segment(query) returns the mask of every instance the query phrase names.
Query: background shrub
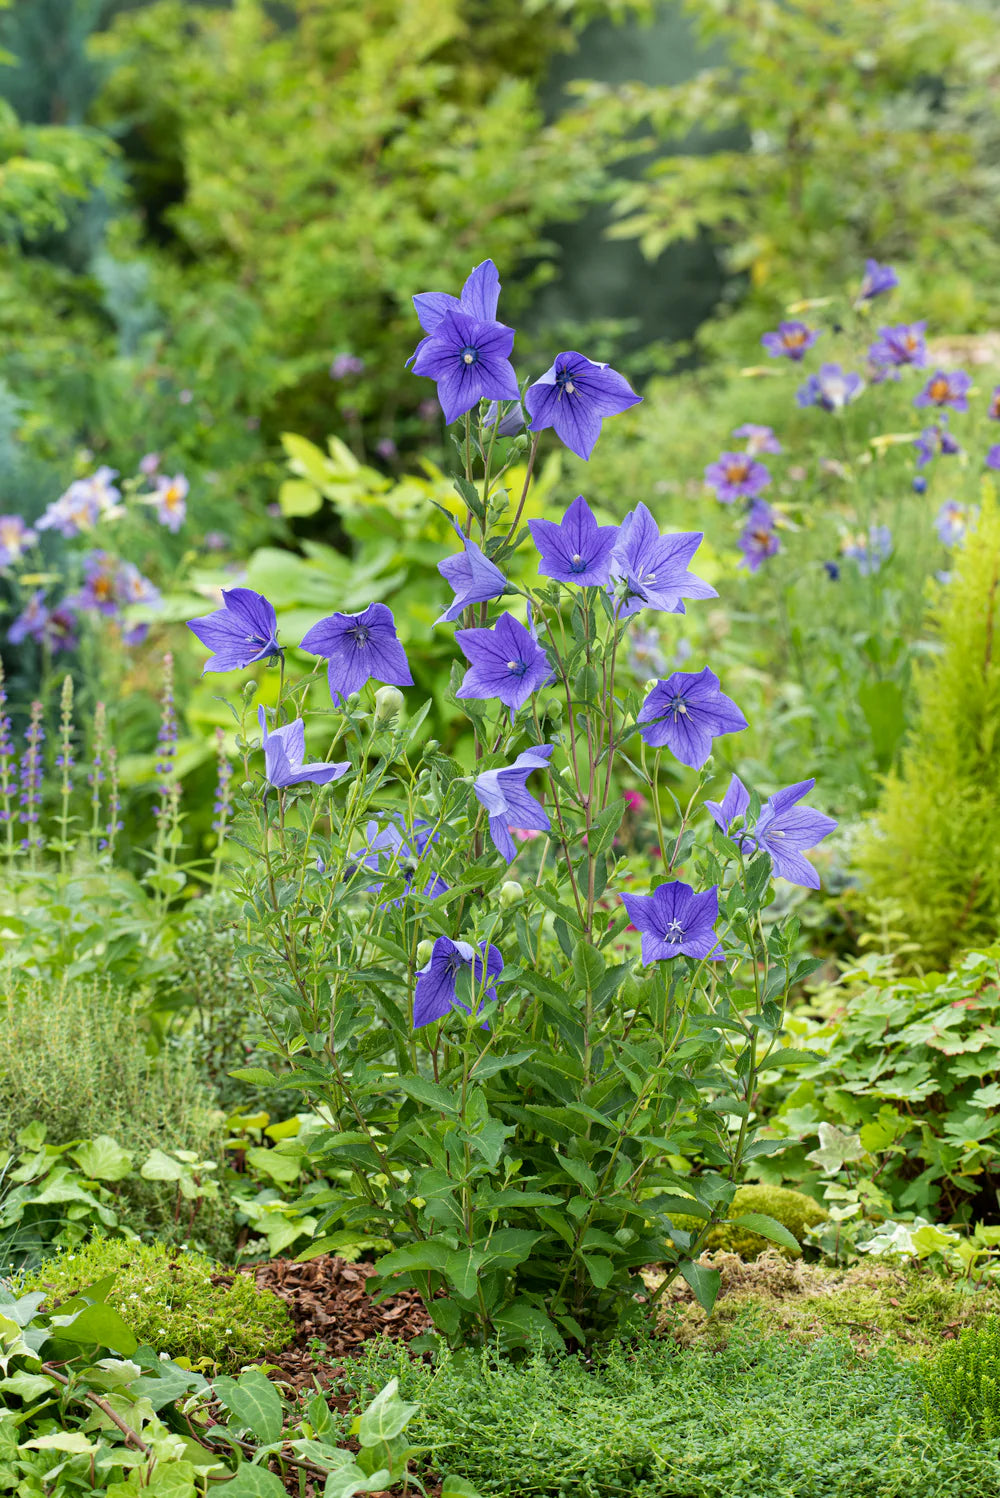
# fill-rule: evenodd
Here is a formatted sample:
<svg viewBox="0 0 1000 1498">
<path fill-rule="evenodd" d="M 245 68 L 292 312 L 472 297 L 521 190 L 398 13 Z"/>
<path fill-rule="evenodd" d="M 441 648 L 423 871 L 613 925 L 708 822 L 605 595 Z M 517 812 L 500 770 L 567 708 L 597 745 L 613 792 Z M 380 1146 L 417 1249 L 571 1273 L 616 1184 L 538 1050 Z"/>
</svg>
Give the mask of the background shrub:
<svg viewBox="0 0 1000 1498">
<path fill-rule="evenodd" d="M 19 1279 L 18 1291 L 45 1290 L 49 1309 L 113 1273 L 114 1282 L 106 1297 L 143 1345 L 193 1360 L 206 1358 L 231 1372 L 287 1345 L 293 1334 L 293 1325 L 285 1304 L 268 1288 L 259 1289 L 249 1275 L 225 1275 L 206 1257 L 195 1252 L 170 1250 L 161 1244 L 139 1244 L 121 1239 L 93 1239 L 88 1245 L 62 1253 Z"/>
</svg>

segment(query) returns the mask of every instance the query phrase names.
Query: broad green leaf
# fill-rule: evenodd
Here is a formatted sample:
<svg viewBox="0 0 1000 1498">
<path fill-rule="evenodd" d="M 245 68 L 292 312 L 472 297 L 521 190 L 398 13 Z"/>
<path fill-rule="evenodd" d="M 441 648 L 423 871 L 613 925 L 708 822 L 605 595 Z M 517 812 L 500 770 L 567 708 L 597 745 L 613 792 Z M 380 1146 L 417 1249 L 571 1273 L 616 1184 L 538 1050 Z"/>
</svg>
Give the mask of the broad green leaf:
<svg viewBox="0 0 1000 1498">
<path fill-rule="evenodd" d="M 481 1498 L 479 1492 L 464 1478 L 448 1474 L 444 1479 L 441 1490 L 441 1498 Z"/>
<path fill-rule="evenodd" d="M 140 1169 L 140 1174 L 145 1180 L 178 1181 L 188 1174 L 183 1163 L 158 1149 L 153 1149 Z"/>
<path fill-rule="evenodd" d="M 357 1463 L 353 1463 L 329 1474 L 324 1489 L 324 1498 L 353 1498 L 354 1494 L 366 1492 L 377 1492 L 387 1487 L 392 1480 L 392 1476 L 389 1470 L 383 1468 L 367 1476 Z"/>
<path fill-rule="evenodd" d="M 275 1387 L 259 1368 L 251 1368 L 242 1373 L 238 1380 L 227 1377 L 216 1378 L 213 1383 L 214 1392 L 230 1413 L 238 1426 L 250 1430 L 263 1445 L 278 1441 L 282 1431 L 283 1411 L 281 1399 Z"/>
<path fill-rule="evenodd" d="M 691 1260 L 681 1262 L 680 1272 L 692 1290 L 699 1304 L 710 1315 L 714 1307 L 721 1281 L 720 1271 L 705 1267 Z"/>
<path fill-rule="evenodd" d="M 762 1213 L 751 1212 L 742 1214 L 731 1220 L 735 1225 L 748 1228 L 759 1235 L 784 1247 L 794 1250 L 799 1248 L 798 1241 L 789 1229 L 772 1217 Z"/>
<path fill-rule="evenodd" d="M 72 1454 L 85 1454 L 97 1450 L 96 1444 L 90 1442 L 81 1431 L 57 1431 L 50 1434 L 35 1438 L 24 1443 L 18 1449 L 30 1449 L 43 1451 L 50 1450 L 66 1452 Z"/>
<path fill-rule="evenodd" d="M 76 1162 L 90 1179 L 114 1181 L 124 1179 L 132 1169 L 132 1155 L 108 1135 L 100 1135 L 93 1140 L 87 1141 L 68 1152 Z"/>
<path fill-rule="evenodd" d="M 447 1088 L 423 1078 L 415 1076 L 409 1077 L 402 1076 L 394 1079 L 394 1084 L 408 1096 L 429 1106 L 451 1115 L 458 1115 L 460 1107 L 459 1100 L 455 1094 Z"/>
<path fill-rule="evenodd" d="M 42 1374 L 37 1374 L 19 1370 L 0 1380 L 0 1391 L 7 1391 L 16 1395 L 28 1403 L 56 1392 L 54 1381 Z"/>
<path fill-rule="evenodd" d="M 407 1403 L 400 1399 L 398 1392 L 398 1380 L 394 1377 L 372 1400 L 360 1417 L 357 1434 L 361 1446 L 368 1447 L 391 1441 L 400 1434 L 419 1409 L 419 1405 Z"/>
<path fill-rule="evenodd" d="M 136 1350 L 138 1343 L 133 1333 L 114 1309 L 106 1304 L 98 1303 L 86 1307 L 75 1315 L 67 1318 L 65 1325 L 63 1315 L 51 1317 L 53 1339 L 86 1345 L 95 1344 L 107 1346 L 115 1352 L 127 1356 Z"/>
<path fill-rule="evenodd" d="M 225 1494 L 230 1498 L 288 1498 L 284 1485 L 277 1476 L 261 1466 L 243 1462 L 234 1477 L 225 1483 L 211 1483 L 211 1493 Z"/>
<path fill-rule="evenodd" d="M 303 1157 L 301 1152 L 294 1154 L 255 1145 L 246 1151 L 246 1159 L 248 1163 L 278 1183 L 289 1184 L 299 1178 L 303 1168 Z"/>
<path fill-rule="evenodd" d="M 808 1153 L 805 1158 L 817 1164 L 828 1175 L 836 1174 L 844 1164 L 864 1158 L 865 1151 L 858 1134 L 845 1131 L 827 1122 L 821 1122 L 818 1127 L 819 1143 L 818 1148 Z"/>
</svg>

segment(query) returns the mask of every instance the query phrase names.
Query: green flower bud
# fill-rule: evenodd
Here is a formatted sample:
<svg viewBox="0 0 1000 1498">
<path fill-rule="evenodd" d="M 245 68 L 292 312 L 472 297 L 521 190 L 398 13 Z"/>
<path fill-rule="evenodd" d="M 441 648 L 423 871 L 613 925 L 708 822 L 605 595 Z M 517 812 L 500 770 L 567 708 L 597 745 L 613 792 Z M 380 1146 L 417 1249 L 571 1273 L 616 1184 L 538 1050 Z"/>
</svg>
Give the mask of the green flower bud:
<svg viewBox="0 0 1000 1498">
<path fill-rule="evenodd" d="M 749 913 L 746 907 L 742 906 L 738 906 L 733 912 L 732 921 L 734 925 L 745 925 L 749 919 Z"/>
<path fill-rule="evenodd" d="M 503 883 L 499 892 L 500 906 L 506 908 L 522 900 L 524 896 L 523 886 L 516 880 L 508 880 Z"/>
<path fill-rule="evenodd" d="M 398 716 L 404 707 L 405 701 L 403 694 L 397 687 L 390 685 L 385 685 L 375 692 L 375 726 L 381 726 L 391 724 Z"/>
<path fill-rule="evenodd" d="M 416 963 L 418 970 L 427 965 L 431 958 L 433 950 L 433 942 L 425 939 L 419 943 L 416 954 Z"/>
<path fill-rule="evenodd" d="M 428 755 L 435 753 L 440 747 L 440 741 L 433 739 L 429 739 L 424 747 L 424 753 Z"/>
<path fill-rule="evenodd" d="M 254 792 L 255 788 L 252 782 L 248 781 L 242 782 L 241 789 L 245 795 L 250 795 Z"/>
<path fill-rule="evenodd" d="M 243 687 L 242 692 L 243 699 L 246 703 L 250 703 L 257 692 L 259 683 L 255 680 L 251 679 L 246 682 Z"/>
</svg>

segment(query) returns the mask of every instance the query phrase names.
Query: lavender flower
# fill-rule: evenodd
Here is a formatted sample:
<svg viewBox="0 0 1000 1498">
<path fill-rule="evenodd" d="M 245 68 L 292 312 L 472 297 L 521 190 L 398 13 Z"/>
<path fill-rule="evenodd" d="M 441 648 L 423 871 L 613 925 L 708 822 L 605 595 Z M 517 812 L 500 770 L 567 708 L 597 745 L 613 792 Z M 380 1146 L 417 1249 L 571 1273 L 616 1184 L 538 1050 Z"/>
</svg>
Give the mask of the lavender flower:
<svg viewBox="0 0 1000 1498">
<path fill-rule="evenodd" d="M 878 337 L 869 350 L 869 359 L 877 367 L 899 368 L 905 366 L 921 368 L 928 363 L 928 353 L 925 339 L 926 319 L 915 323 L 881 327 L 878 331 Z"/>
<path fill-rule="evenodd" d="M 13 622 L 8 632 L 8 638 L 12 644 L 19 644 L 30 637 L 40 644 L 50 615 L 45 603 L 45 593 L 42 588 L 33 593 L 22 611 Z"/>
<path fill-rule="evenodd" d="M 432 834 L 430 824 L 421 820 L 415 822 L 412 831 L 407 828 L 399 815 L 380 828 L 377 822 L 369 821 L 364 828 L 365 848 L 364 866 L 377 873 L 381 870 L 403 876 L 406 896 L 410 894 L 428 843 L 437 841 L 437 836 Z M 447 892 L 449 886 L 439 877 L 429 871 L 423 890 L 424 895 L 432 899 Z M 382 889 L 384 880 L 380 878 L 366 887 L 370 893 L 377 893 Z M 402 898 L 388 902 L 396 907 L 402 904 Z"/>
<path fill-rule="evenodd" d="M 258 719 L 262 734 L 265 759 L 265 774 L 269 785 L 282 788 L 305 782 L 324 785 L 338 779 L 351 768 L 349 762 L 330 763 L 304 762 L 305 750 L 305 728 L 303 719 L 297 718 L 291 723 L 268 731 L 266 709 L 262 703 L 258 709 Z"/>
<path fill-rule="evenodd" d="M 50 504 L 36 525 L 38 530 L 54 529 L 67 538 L 72 538 L 81 532 L 89 530 L 102 518 L 110 518 L 122 513 L 120 504 L 121 492 L 113 483 L 118 471 L 102 465 L 94 474 L 87 478 L 74 481 L 59 499 Z"/>
<path fill-rule="evenodd" d="M 233 766 L 226 752 L 225 732 L 220 726 L 215 729 L 217 764 L 217 780 L 213 806 L 214 818 L 211 825 L 221 843 L 230 819 L 232 805 L 231 783 L 233 775 Z"/>
<path fill-rule="evenodd" d="M 840 549 L 842 555 L 855 561 L 861 575 L 866 576 L 879 571 L 883 562 L 891 555 L 892 547 L 891 532 L 887 526 L 874 524 L 870 527 L 867 537 L 863 532 L 845 535 L 842 539 Z"/>
<path fill-rule="evenodd" d="M 155 506 L 158 521 L 173 533 L 177 533 L 183 524 L 187 513 L 186 501 L 189 490 L 189 480 L 181 473 L 171 478 L 165 475 L 157 477 L 155 491 L 148 502 Z"/>
<path fill-rule="evenodd" d="M 703 539 L 702 533 L 683 533 L 661 536 L 651 513 L 641 502 L 622 522 L 612 555 L 608 591 L 619 596 L 618 618 L 629 618 L 644 608 L 675 613 L 685 613 L 683 598 L 704 599 L 718 596 L 716 590 L 688 570 L 687 566 Z"/>
<path fill-rule="evenodd" d="M 660 676 L 667 668 L 667 658 L 663 650 L 660 630 L 654 627 L 647 628 L 633 628 L 628 634 L 628 658 L 630 667 L 637 677 Z"/>
<path fill-rule="evenodd" d="M 931 407 L 943 408 L 948 407 L 960 412 L 968 411 L 968 402 L 967 393 L 972 384 L 972 377 L 964 370 L 948 371 L 937 370 L 928 380 L 922 391 L 913 399 L 913 405 L 918 408 Z"/>
<path fill-rule="evenodd" d="M 435 941 L 430 959 L 419 971 L 414 993 L 413 1029 L 417 1029 L 444 1018 L 456 1007 L 467 1014 L 471 1013 L 470 1007 L 457 998 L 457 980 L 461 971 L 466 968 L 471 972 L 472 988 L 479 1001 L 475 1012 L 479 1013 L 483 1002 L 497 1000 L 495 982 L 504 966 L 502 956 L 494 945 L 476 947 L 441 935 Z"/>
<path fill-rule="evenodd" d="M 964 539 L 970 524 L 979 510 L 953 500 L 948 500 L 941 507 L 935 520 L 935 524 L 940 540 L 948 547 L 959 545 Z"/>
<path fill-rule="evenodd" d="M 339 353 L 332 361 L 329 370 L 330 377 L 338 381 L 362 374 L 365 368 L 365 363 L 363 359 L 349 353 Z"/>
<path fill-rule="evenodd" d="M 329 687 L 335 703 L 360 690 L 370 680 L 401 686 L 414 684 L 404 651 L 398 640 L 392 612 L 384 603 L 372 603 L 363 612 L 353 615 L 337 612 L 313 626 L 303 638 L 300 649 L 327 659 Z"/>
<path fill-rule="evenodd" d="M 751 423 L 746 423 L 733 430 L 732 436 L 746 440 L 746 451 L 749 456 L 756 456 L 763 453 L 780 454 L 783 450 L 780 442 L 770 427 Z"/>
<path fill-rule="evenodd" d="M 836 362 L 823 365 L 818 373 L 814 373 L 798 391 L 796 397 L 799 407 L 816 405 L 827 411 L 833 412 L 841 409 L 856 399 L 864 389 L 864 381 L 857 373 L 845 371 Z"/>
<path fill-rule="evenodd" d="M 775 515 L 770 506 L 760 500 L 752 505 L 746 524 L 739 537 L 738 544 L 742 553 L 741 564 L 751 572 L 756 572 L 764 561 L 777 554 L 780 549 L 780 541 L 775 529 Z"/>
<path fill-rule="evenodd" d="M 740 778 L 734 775 L 722 804 L 707 800 L 704 805 L 723 832 L 738 842 L 746 857 L 759 848 L 770 854 L 774 875 L 805 887 L 819 889 L 819 874 L 803 855 L 830 834 L 837 826 L 836 821 L 823 813 L 797 804 L 816 784 L 812 778 L 778 791 L 763 804 L 755 829 L 744 833 L 741 827 L 746 818 L 750 797 Z"/>
<path fill-rule="evenodd" d="M 159 779 L 158 789 L 159 802 L 152 808 L 161 842 L 168 830 L 180 795 L 175 772 L 179 732 L 174 699 L 174 665 L 172 653 L 167 652 L 162 659 L 163 671 L 160 701 L 161 711 L 157 740 L 157 755 L 156 772 Z"/>
<path fill-rule="evenodd" d="M 116 615 L 119 609 L 118 578 L 119 565 L 116 558 L 100 549 L 86 554 L 83 561 L 84 586 L 70 599 L 71 604 L 82 612 L 98 612 L 109 617 Z"/>
<path fill-rule="evenodd" d="M 747 721 L 737 705 L 721 691 L 718 677 L 708 668 L 696 673 L 677 672 L 656 684 L 641 706 L 637 719 L 643 741 L 656 748 L 667 746 L 680 762 L 692 768 L 701 768 L 711 753 L 714 737 L 747 729 Z"/>
<path fill-rule="evenodd" d="M 641 400 L 621 375 L 603 363 L 595 363 L 574 350 L 558 354 L 549 369 L 527 389 L 524 399 L 531 420 L 530 431 L 537 432 L 552 426 L 563 444 L 584 460 L 588 460 L 599 437 L 603 419 L 626 410 Z"/>
<path fill-rule="evenodd" d="M 161 455 L 156 452 L 150 452 L 141 457 L 138 467 L 141 474 L 146 477 L 151 477 L 158 472 L 161 461 Z"/>
<path fill-rule="evenodd" d="M 21 560 L 26 550 L 37 541 L 37 533 L 26 526 L 21 515 L 1 515 L 0 520 L 0 567 L 8 567 Z"/>
<path fill-rule="evenodd" d="M 722 503 L 731 503 L 738 499 L 753 499 L 770 483 L 771 477 L 765 465 L 756 461 L 747 453 L 723 452 L 715 462 L 706 466 L 704 472 L 705 483 L 715 489 L 716 496 Z"/>
<path fill-rule="evenodd" d="M 514 340 L 514 330 L 497 322 L 481 320 L 460 311 L 450 311 L 442 318 L 430 335 L 421 342 L 413 358 L 413 374 L 434 378 L 446 422 L 450 423 L 479 404 L 481 399 L 518 400 L 520 393 L 515 372 L 509 360 Z"/>
<path fill-rule="evenodd" d="M 11 719 L 7 710 L 8 700 L 6 689 L 6 681 L 2 660 L 0 660 L 0 823 L 8 824 L 7 843 L 7 852 L 9 857 L 12 851 L 12 803 L 14 792 L 15 773 L 14 769 L 15 755 Z"/>
<path fill-rule="evenodd" d="M 553 745 L 539 745 L 520 753 L 512 765 L 483 772 L 474 780 L 473 787 L 474 793 L 489 815 L 490 836 L 498 852 L 509 864 L 516 857 L 516 851 L 511 834 L 512 828 L 540 831 L 549 831 L 551 823 L 543 807 L 526 789 L 527 778 L 534 770 L 547 768 Z"/>
<path fill-rule="evenodd" d="M 43 704 L 37 700 L 31 703 L 29 725 L 25 737 L 25 749 L 20 762 L 20 791 L 19 802 L 21 809 L 19 819 L 25 829 L 26 835 L 22 838 L 21 847 L 34 857 L 35 851 L 43 846 L 44 841 L 38 834 L 37 830 L 40 819 L 42 760 L 41 746 L 45 738 L 43 723 Z"/>
<path fill-rule="evenodd" d="M 917 466 L 924 466 L 938 455 L 954 455 L 961 452 L 960 444 L 947 427 L 947 414 L 943 412 L 939 422 L 923 430 L 919 437 L 914 439 L 918 452 Z"/>
<path fill-rule="evenodd" d="M 718 886 L 698 894 L 683 881 L 673 881 L 659 886 L 648 896 L 625 894 L 621 896 L 631 923 L 642 935 L 642 963 L 673 959 L 682 955 L 698 960 L 720 960 L 724 955 L 714 930 L 718 915 Z"/>
<path fill-rule="evenodd" d="M 463 629 L 456 632 L 456 641 L 471 664 L 456 694 L 459 699 L 498 699 L 513 712 L 522 706 L 531 695 L 554 678 L 547 656 L 531 632 L 509 613 L 503 613 L 492 628 Z"/>
<path fill-rule="evenodd" d="M 820 336 L 820 331 L 811 329 L 802 321 L 782 321 L 776 331 L 764 333 L 760 341 L 771 357 L 786 357 L 796 362 L 800 362 L 806 353 L 816 342 Z"/>
<path fill-rule="evenodd" d="M 223 607 L 210 615 L 188 622 L 188 627 L 212 653 L 201 674 L 242 669 L 249 665 L 282 653 L 277 641 L 277 623 L 274 607 L 261 595 L 244 587 L 222 591 Z"/>
<path fill-rule="evenodd" d="M 506 578 L 471 539 L 464 536 L 455 526 L 463 545 L 463 551 L 438 563 L 438 571 L 454 590 L 455 597 L 451 605 L 434 623 L 439 624 L 456 620 L 470 606 L 500 597 L 506 589 Z"/>
<path fill-rule="evenodd" d="M 855 305 L 871 300 L 890 291 L 899 285 L 898 275 L 893 267 L 887 264 L 880 264 L 874 259 L 870 258 L 865 261 L 865 270 Z"/>
<path fill-rule="evenodd" d="M 618 537 L 618 528 L 613 526 L 600 527 L 586 501 L 581 494 L 568 508 L 559 523 L 542 519 L 529 520 L 529 529 L 541 558 L 540 573 L 561 583 L 579 586 L 602 586 L 608 583 L 611 554 Z"/>
</svg>

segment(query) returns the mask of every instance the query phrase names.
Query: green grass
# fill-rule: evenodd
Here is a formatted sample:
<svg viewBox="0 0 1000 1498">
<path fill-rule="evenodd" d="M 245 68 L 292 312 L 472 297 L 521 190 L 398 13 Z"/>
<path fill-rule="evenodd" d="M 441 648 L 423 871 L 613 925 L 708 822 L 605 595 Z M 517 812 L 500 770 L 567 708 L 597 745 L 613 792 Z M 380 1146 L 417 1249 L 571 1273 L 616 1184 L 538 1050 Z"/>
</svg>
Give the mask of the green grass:
<svg viewBox="0 0 1000 1498">
<path fill-rule="evenodd" d="M 415 1441 L 431 1448 L 434 1469 L 457 1471 L 486 1495 L 602 1498 L 981 1498 L 1000 1491 L 1000 1444 L 951 1440 L 927 1413 L 919 1365 L 896 1362 L 885 1350 L 861 1360 L 846 1342 L 826 1338 L 805 1351 L 783 1338 L 764 1338 L 744 1321 L 721 1351 L 682 1349 L 666 1340 L 613 1350 L 597 1370 L 572 1357 L 550 1362 L 541 1356 L 518 1367 L 473 1354 L 447 1356 L 433 1367 L 407 1361 L 406 1355 L 374 1351 L 368 1370 L 372 1383 L 397 1371 L 404 1397 L 419 1400 L 423 1408 L 410 1430 Z"/>
</svg>

